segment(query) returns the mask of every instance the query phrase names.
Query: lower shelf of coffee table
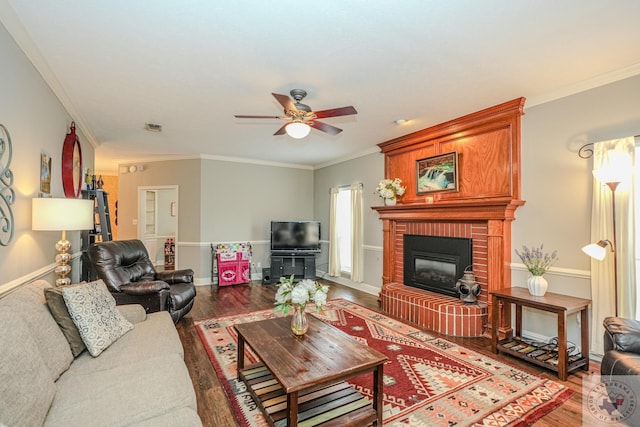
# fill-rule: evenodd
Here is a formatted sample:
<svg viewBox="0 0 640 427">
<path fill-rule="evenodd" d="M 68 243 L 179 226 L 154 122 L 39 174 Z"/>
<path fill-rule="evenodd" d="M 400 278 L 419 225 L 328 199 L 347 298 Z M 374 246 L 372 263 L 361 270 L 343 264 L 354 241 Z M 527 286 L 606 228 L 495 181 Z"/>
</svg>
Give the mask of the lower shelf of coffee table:
<svg viewBox="0 0 640 427">
<path fill-rule="evenodd" d="M 328 427 L 364 426 L 372 423 L 378 418 L 370 400 L 366 398 L 344 381 L 336 384 L 313 387 L 298 394 L 298 426 L 315 426 L 320 425 Z M 247 386 L 249 392 L 260 408 L 270 426 L 277 427 L 287 427 L 287 395 L 270 371 L 263 365 L 255 365 L 239 371 L 239 376 Z"/>
</svg>

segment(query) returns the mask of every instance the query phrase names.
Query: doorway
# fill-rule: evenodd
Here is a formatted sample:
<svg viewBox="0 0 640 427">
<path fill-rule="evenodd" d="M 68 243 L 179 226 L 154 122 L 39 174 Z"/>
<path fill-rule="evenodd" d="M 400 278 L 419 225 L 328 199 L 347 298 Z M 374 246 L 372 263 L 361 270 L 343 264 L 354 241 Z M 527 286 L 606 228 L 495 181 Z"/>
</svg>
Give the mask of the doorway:
<svg viewBox="0 0 640 427">
<path fill-rule="evenodd" d="M 169 257 L 165 257 L 165 244 L 170 238 L 174 242 L 175 250 L 173 261 L 173 267 L 178 266 L 178 248 L 176 244 L 178 240 L 178 186 L 144 186 L 138 188 L 138 239 L 143 242 L 156 269 L 161 270 L 165 268 L 165 261 L 169 261 Z"/>
</svg>

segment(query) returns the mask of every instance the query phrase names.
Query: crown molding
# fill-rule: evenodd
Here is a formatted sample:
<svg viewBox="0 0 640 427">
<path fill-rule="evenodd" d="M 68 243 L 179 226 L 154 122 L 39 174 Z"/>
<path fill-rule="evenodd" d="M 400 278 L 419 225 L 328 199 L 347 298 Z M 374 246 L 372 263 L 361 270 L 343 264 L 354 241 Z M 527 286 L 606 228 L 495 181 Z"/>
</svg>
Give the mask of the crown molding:
<svg viewBox="0 0 640 427">
<path fill-rule="evenodd" d="M 572 95 L 612 83 L 640 74 L 640 62 L 627 67 L 607 73 L 599 75 L 589 79 L 565 86 L 555 91 L 548 92 L 540 95 L 527 97 L 525 109 L 546 103 Z"/>
<path fill-rule="evenodd" d="M 351 155 L 338 159 L 324 163 L 318 164 L 313 166 L 313 170 L 321 169 L 327 167 L 342 163 L 346 161 L 351 160 L 375 153 L 382 154 L 378 146 L 374 144 L 374 146 L 368 149 L 360 151 Z"/>
</svg>

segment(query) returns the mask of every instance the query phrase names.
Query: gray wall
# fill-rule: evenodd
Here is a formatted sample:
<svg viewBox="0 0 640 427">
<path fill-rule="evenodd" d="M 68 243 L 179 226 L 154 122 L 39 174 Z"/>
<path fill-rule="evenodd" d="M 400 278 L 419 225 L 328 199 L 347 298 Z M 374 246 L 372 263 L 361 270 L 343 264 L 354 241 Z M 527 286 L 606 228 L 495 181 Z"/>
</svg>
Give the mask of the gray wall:
<svg viewBox="0 0 640 427">
<path fill-rule="evenodd" d="M 526 205 L 518 209 L 513 227 L 513 248 L 543 244 L 547 250 L 557 249 L 560 259 L 547 277 L 549 284 L 549 291 L 586 298 L 591 298 L 590 279 L 590 259 L 579 249 L 590 242 L 591 202 L 592 188 L 592 160 L 581 159 L 576 152 L 583 144 L 587 143 L 640 134 L 640 76 L 636 76 L 526 109 L 523 119 L 522 144 L 523 197 L 526 201 Z M 555 317 L 527 310 L 524 317 L 525 327 L 534 333 L 547 335 L 556 329 Z M 527 272 L 522 265 L 514 267 L 512 277 L 514 285 L 525 286 Z M 578 343 L 577 316 L 572 316 L 569 320 L 570 339 Z M 521 261 L 514 255 L 514 264 Z"/>
<path fill-rule="evenodd" d="M 207 264 L 211 261 L 209 243 L 232 242 L 251 242 L 253 250 L 252 260 L 256 267 L 252 271 L 254 278 L 258 272 L 257 264 L 263 267 L 269 266 L 270 220 L 313 220 L 313 171 L 309 168 L 282 167 L 255 163 L 243 163 L 215 160 L 203 160 L 202 175 L 202 224 L 201 241 L 207 245 L 201 253 Z"/>
<path fill-rule="evenodd" d="M 317 261 L 316 269 L 325 274 L 328 270 L 328 252 L 330 188 L 358 183 L 363 183 L 364 229 L 364 282 L 358 284 L 342 279 L 341 282 L 360 289 L 376 292 L 381 288 L 382 266 L 382 224 L 376 211 L 372 210 L 371 206 L 381 206 L 381 199 L 375 195 L 374 191 L 378 183 L 384 176 L 384 156 L 380 153 L 375 153 L 316 170 L 314 176 L 314 218 L 321 221 L 323 245 L 322 255 Z"/>
<path fill-rule="evenodd" d="M 119 239 L 137 238 L 137 189 L 141 186 L 151 186 L 178 185 L 178 215 L 177 268 L 193 268 L 199 284 L 210 283 L 211 259 L 211 243 L 230 242 L 251 242 L 253 249 L 254 274 L 258 273 L 257 264 L 263 267 L 269 266 L 269 228 L 271 220 L 313 219 L 313 170 L 307 169 L 207 159 L 189 159 L 172 161 L 144 162 L 144 171 L 134 173 L 120 173 L 119 178 Z"/>
<path fill-rule="evenodd" d="M 55 266 L 54 258 L 57 252 L 54 247 L 62 234 L 58 232 L 31 231 L 31 199 L 39 196 L 40 152 L 45 151 L 52 159 L 52 172 L 51 193 L 52 197 L 64 197 L 61 174 L 61 159 L 63 143 L 72 120 L 68 113 L 1 24 L 0 27 L 0 57 L 2 61 L 0 68 L 0 81 L 2 85 L 2 98 L 0 102 L 0 121 L 8 130 L 12 140 L 13 154 L 9 167 L 14 176 L 13 188 L 15 192 L 15 201 L 12 207 L 15 231 L 13 239 L 8 246 L 0 246 L 0 293 L 7 290 L 16 283 L 42 276 L 48 279 L 55 278 L 51 272 Z M 81 132 L 77 129 L 82 151 L 84 167 L 94 168 L 94 150 Z M 72 251 L 77 256 L 80 249 L 79 232 L 69 232 L 66 237 L 72 242 Z M 72 263 L 72 277 L 75 281 L 79 276 L 78 260 Z M 3 166 L 7 164 L 8 158 L 6 152 L 0 161 Z"/>
</svg>

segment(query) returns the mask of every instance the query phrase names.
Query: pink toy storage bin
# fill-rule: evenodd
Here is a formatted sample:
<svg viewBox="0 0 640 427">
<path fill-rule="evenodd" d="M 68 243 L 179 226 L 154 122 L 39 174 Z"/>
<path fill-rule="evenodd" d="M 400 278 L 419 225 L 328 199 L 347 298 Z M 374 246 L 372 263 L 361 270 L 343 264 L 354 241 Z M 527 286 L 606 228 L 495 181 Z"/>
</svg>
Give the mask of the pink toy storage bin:
<svg viewBox="0 0 640 427">
<path fill-rule="evenodd" d="M 220 286 L 225 286 L 245 283 L 249 283 L 251 279 L 251 270 L 250 266 L 251 254 L 251 247 L 250 243 L 220 243 L 215 246 L 211 244 L 212 254 L 212 284 Z"/>
<path fill-rule="evenodd" d="M 237 252 L 235 253 L 218 253 L 217 255 L 218 267 L 218 286 L 224 286 L 250 282 L 250 261 L 249 254 L 245 252 Z"/>
</svg>

